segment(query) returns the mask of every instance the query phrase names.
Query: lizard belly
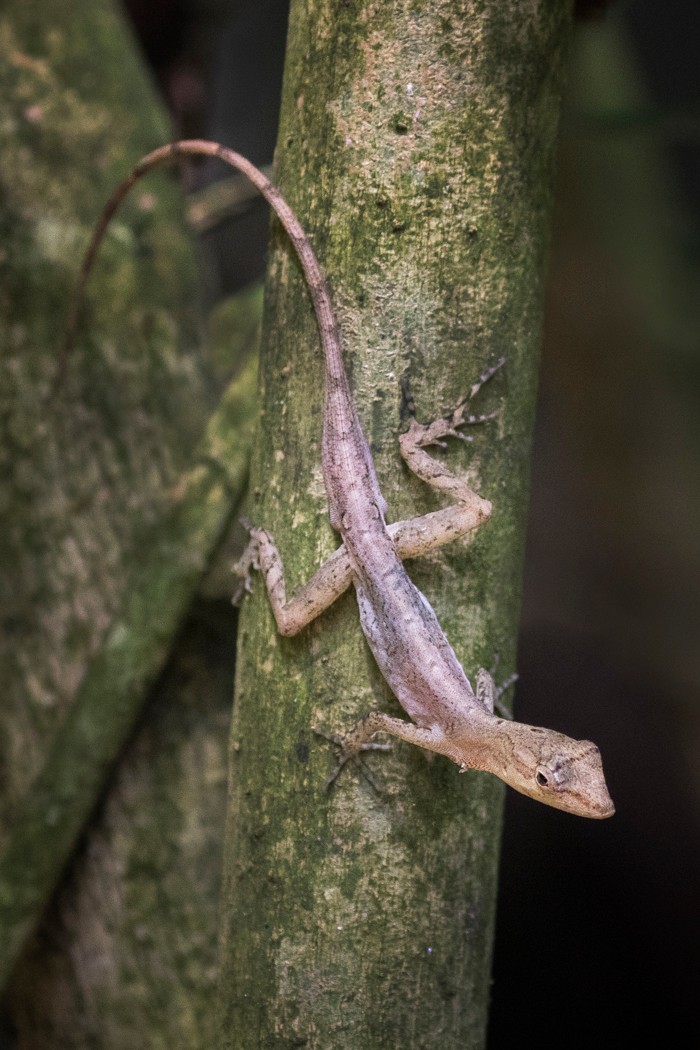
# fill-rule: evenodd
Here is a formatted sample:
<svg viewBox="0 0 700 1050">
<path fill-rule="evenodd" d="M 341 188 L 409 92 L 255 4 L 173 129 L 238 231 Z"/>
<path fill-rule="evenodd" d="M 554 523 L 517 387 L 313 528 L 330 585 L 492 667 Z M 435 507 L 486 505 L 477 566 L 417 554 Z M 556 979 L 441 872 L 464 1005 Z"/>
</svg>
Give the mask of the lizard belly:
<svg viewBox="0 0 700 1050">
<path fill-rule="evenodd" d="M 391 580 L 383 573 L 381 587 L 374 587 L 372 580 L 355 578 L 355 586 L 362 628 L 379 668 L 407 713 L 419 726 L 428 727 L 438 723 L 444 729 L 451 713 L 455 720 L 462 720 L 476 702 L 469 680 L 444 634 L 429 602 L 410 579 L 398 561 Z"/>
</svg>

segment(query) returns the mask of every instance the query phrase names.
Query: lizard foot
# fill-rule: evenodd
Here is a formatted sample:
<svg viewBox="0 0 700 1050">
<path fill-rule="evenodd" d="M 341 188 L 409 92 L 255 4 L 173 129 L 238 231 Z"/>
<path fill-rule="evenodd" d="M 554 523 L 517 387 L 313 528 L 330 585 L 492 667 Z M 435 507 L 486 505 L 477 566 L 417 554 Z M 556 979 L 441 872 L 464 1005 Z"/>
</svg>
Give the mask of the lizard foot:
<svg viewBox="0 0 700 1050">
<path fill-rule="evenodd" d="M 236 607 L 240 606 L 246 594 L 252 591 L 252 571 L 259 571 L 260 567 L 258 558 L 259 540 L 254 530 L 247 521 L 242 519 L 242 523 L 250 534 L 250 539 L 238 561 L 232 566 L 231 571 L 238 579 L 232 595 L 231 602 Z"/>
<path fill-rule="evenodd" d="M 469 414 L 466 409 L 482 388 L 505 363 L 505 357 L 501 357 L 498 361 L 483 372 L 472 386 L 467 394 L 452 411 L 448 412 L 445 416 L 428 424 L 419 424 L 412 415 L 410 427 L 405 437 L 415 447 L 425 448 L 432 445 L 445 449 L 447 446 L 443 438 L 452 437 L 465 441 L 473 440 L 472 435 L 464 434 L 459 428 L 483 423 L 495 419 L 497 412 L 482 414 Z"/>
<path fill-rule="evenodd" d="M 361 773 L 378 793 L 382 793 L 381 787 L 360 757 L 362 752 L 371 751 L 391 751 L 393 746 L 389 743 L 382 743 L 369 741 L 357 744 L 348 744 L 348 737 L 352 735 L 329 734 L 314 727 L 314 734 L 333 744 L 339 751 L 337 764 L 326 782 L 326 790 L 329 791 L 349 761 L 356 764 Z"/>
</svg>

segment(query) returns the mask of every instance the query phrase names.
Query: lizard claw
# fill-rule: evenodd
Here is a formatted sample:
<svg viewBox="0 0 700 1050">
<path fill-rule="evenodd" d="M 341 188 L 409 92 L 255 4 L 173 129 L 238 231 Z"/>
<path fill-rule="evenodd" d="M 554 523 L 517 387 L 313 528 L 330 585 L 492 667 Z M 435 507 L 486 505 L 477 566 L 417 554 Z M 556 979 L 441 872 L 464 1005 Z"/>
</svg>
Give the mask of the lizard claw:
<svg viewBox="0 0 700 1050">
<path fill-rule="evenodd" d="M 258 552 L 258 541 L 251 528 L 251 537 L 239 560 L 233 565 L 231 571 L 239 578 L 234 590 L 231 601 L 234 606 L 239 606 L 246 594 L 252 592 L 252 581 L 251 570 L 259 571 Z"/>
<path fill-rule="evenodd" d="M 356 763 L 361 773 L 378 793 L 382 793 L 382 789 L 365 764 L 361 761 L 360 754 L 366 751 L 391 751 L 393 746 L 389 743 L 383 743 L 370 741 L 362 743 L 355 747 L 347 747 L 345 736 L 338 734 L 329 734 L 315 727 L 313 731 L 315 735 L 333 744 L 339 751 L 337 764 L 327 779 L 325 787 L 329 791 L 349 761 Z"/>
<path fill-rule="evenodd" d="M 493 365 L 489 367 L 483 372 L 472 386 L 465 400 L 465 402 L 474 398 L 482 387 L 491 379 L 493 375 L 505 365 L 506 361 L 505 356 L 501 356 Z"/>
<path fill-rule="evenodd" d="M 444 449 L 448 447 L 443 438 L 452 437 L 469 442 L 474 439 L 471 435 L 463 433 L 459 428 L 483 424 L 498 417 L 497 411 L 481 414 L 467 414 L 467 409 L 471 401 L 485 384 L 505 364 L 505 358 L 501 358 L 492 366 L 485 371 L 472 386 L 466 396 L 449 412 L 443 417 L 426 424 L 419 424 L 412 414 L 410 427 L 400 438 L 402 449 L 426 448 L 432 446 Z"/>
<path fill-rule="evenodd" d="M 454 427 L 476 425 L 487 422 L 497 417 L 498 413 L 494 412 L 478 415 L 467 415 L 465 410 L 467 406 L 476 396 L 484 385 L 504 366 L 506 358 L 502 357 L 483 372 L 472 386 L 466 396 L 452 413 L 452 419 Z"/>
</svg>

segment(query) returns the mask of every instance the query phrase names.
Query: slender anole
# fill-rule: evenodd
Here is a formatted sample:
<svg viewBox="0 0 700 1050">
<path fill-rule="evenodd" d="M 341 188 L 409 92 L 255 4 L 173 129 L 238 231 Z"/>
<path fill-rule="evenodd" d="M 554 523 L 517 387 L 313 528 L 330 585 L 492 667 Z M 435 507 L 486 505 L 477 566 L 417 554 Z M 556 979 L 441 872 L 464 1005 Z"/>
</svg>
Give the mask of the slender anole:
<svg viewBox="0 0 700 1050">
<path fill-rule="evenodd" d="M 274 209 L 300 260 L 318 322 L 324 358 L 324 404 L 322 464 L 331 524 L 344 543 L 294 597 L 287 599 L 281 559 L 268 530 L 251 528 L 250 542 L 237 570 L 245 577 L 251 566 L 261 569 L 279 632 L 287 636 L 298 633 L 352 584 L 356 592 L 362 629 L 383 675 L 412 721 L 408 722 L 380 712 L 370 713 L 344 735 L 332 737 L 341 750 L 337 771 L 360 751 L 384 747 L 371 741 L 377 732 L 387 733 L 450 758 L 461 770 L 476 769 L 493 773 L 515 789 L 543 803 L 584 817 L 605 818 L 615 810 L 607 790 L 598 748 L 590 741 L 578 741 L 557 732 L 500 718 L 493 711 L 498 691 L 489 672 L 479 670 L 474 690 L 442 630 L 429 603 L 408 577 L 402 559 L 422 555 L 474 530 L 491 516 L 492 505 L 425 451 L 448 436 L 460 436 L 459 427 L 491 417 L 467 415 L 467 405 L 502 362 L 485 372 L 454 411 L 430 424 L 421 426 L 414 418 L 399 441 L 405 463 L 419 478 L 457 501 L 443 510 L 388 526 L 385 521 L 387 506 L 379 487 L 371 454 L 354 406 L 343 360 L 341 338 L 327 283 L 306 234 L 287 203 L 268 178 L 242 156 L 218 144 L 195 140 L 168 144 L 145 157 L 118 188 L 106 206 L 86 256 L 57 378 L 60 383 L 84 285 L 109 219 L 134 182 L 160 162 L 195 153 L 217 157 L 244 174 Z"/>
</svg>

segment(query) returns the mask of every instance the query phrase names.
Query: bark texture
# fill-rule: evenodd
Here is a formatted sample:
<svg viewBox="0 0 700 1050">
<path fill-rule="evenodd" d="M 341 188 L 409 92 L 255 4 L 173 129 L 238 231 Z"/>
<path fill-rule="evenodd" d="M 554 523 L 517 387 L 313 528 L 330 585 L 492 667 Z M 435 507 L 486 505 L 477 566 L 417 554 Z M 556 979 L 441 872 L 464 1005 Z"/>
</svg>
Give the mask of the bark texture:
<svg viewBox="0 0 700 1050">
<path fill-rule="evenodd" d="M 203 380 L 194 351 L 200 342 L 197 276 L 173 182 L 158 179 L 117 221 L 94 277 L 80 340 L 59 398 L 47 405 L 70 294 L 88 234 L 107 193 L 145 148 L 169 135 L 119 21 L 105 0 L 87 8 L 61 0 L 48 12 L 31 1 L 5 4 L 0 22 L 3 115 L 3 253 L 2 456 L 7 514 L 2 532 L 4 644 L 2 666 L 4 777 L 0 825 L 10 827 L 12 809 L 37 772 L 85 671 L 86 659 L 96 652 L 125 593 L 131 551 L 168 508 L 168 488 L 186 462 L 204 426 Z"/>
<path fill-rule="evenodd" d="M 247 453 L 241 433 L 251 408 L 249 368 L 221 403 L 193 460 L 217 387 L 202 362 L 202 324 L 196 256 L 173 175 L 155 175 L 137 191 L 114 222 L 91 281 L 81 332 L 61 394 L 47 404 L 72 287 L 91 226 L 112 188 L 142 154 L 171 136 L 120 16 L 106 0 L 87 5 L 61 0 L 47 8 L 31 0 L 4 4 L 0 20 L 1 204 L 0 498 L 2 502 L 0 680 L 0 970 L 6 978 L 24 941 L 43 914 L 42 924 L 25 949 L 3 1003 L 20 1049 L 207 1045 L 216 967 L 216 901 L 219 884 L 231 667 L 214 658 L 214 637 L 232 629 L 231 618 L 205 607 L 141 723 L 139 717 L 147 687 L 166 658 L 173 636 L 245 479 Z"/>
<path fill-rule="evenodd" d="M 0 984 L 5 984 L 20 951 L 38 921 L 103 792 L 108 777 L 137 726 L 147 692 L 163 664 L 210 559 L 232 517 L 247 477 L 249 446 L 246 423 L 254 410 L 255 357 L 231 387 L 211 420 L 196 457 L 198 464 L 179 479 L 174 511 L 153 533 L 143 550 L 141 571 L 133 576 L 126 602 L 85 676 L 48 753 L 41 770 L 14 811 L 13 827 L 0 861 Z M 178 770 L 172 755 L 186 748 L 184 737 L 167 751 L 171 769 L 140 776 L 152 789 L 157 785 L 173 806 L 188 777 L 186 768 Z M 140 824 L 164 834 L 154 801 L 143 799 L 144 811 L 139 818 Z M 181 725 L 175 717 L 174 738 L 186 728 L 190 734 L 189 718 Z M 194 819 L 188 799 L 179 815 L 184 820 Z M 226 726 L 229 706 L 227 697 L 218 713 Z M 134 781 L 133 757 L 126 760 L 127 776 Z M 206 739 L 206 711 L 202 711 L 201 733 Z M 215 925 L 209 928 L 208 944 L 213 945 Z M 217 734 L 217 752 L 221 722 L 209 731 Z M 216 896 L 217 886 L 211 886 L 210 905 Z M 224 767 L 221 753 L 219 771 Z"/>
<path fill-rule="evenodd" d="M 483 368 L 505 353 L 508 366 L 485 391 L 477 409 L 498 409 L 498 420 L 475 430 L 473 445 L 452 447 L 447 455 L 495 505 L 493 520 L 473 539 L 410 571 L 430 599 L 468 674 L 500 657 L 500 675 L 513 669 L 555 137 L 571 12 L 569 3 L 361 2 L 353 5 L 292 3 L 277 165 L 278 183 L 304 224 L 334 287 L 352 387 L 394 519 L 436 508 L 437 500 L 401 465 L 396 438 L 402 424 L 401 377 L 408 377 L 421 421 L 457 403 Z M 402 715 L 372 661 L 351 593 L 296 639 L 279 639 L 260 582 L 242 618 L 225 863 L 220 1047 L 481 1047 L 486 1027 L 502 786 L 485 774 L 459 776 L 455 766 L 404 744 L 367 760 L 385 788 L 379 794 L 355 771 L 346 772 L 329 796 L 323 786 L 334 759 L 311 727 L 338 731 L 375 706 Z M 254 458 L 250 517 L 273 531 L 285 563 L 291 592 L 338 543 L 327 521 L 320 462 L 322 372 L 317 331 L 297 264 L 280 228 L 274 225 L 263 340 L 263 415 Z"/>
</svg>

